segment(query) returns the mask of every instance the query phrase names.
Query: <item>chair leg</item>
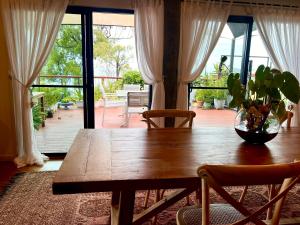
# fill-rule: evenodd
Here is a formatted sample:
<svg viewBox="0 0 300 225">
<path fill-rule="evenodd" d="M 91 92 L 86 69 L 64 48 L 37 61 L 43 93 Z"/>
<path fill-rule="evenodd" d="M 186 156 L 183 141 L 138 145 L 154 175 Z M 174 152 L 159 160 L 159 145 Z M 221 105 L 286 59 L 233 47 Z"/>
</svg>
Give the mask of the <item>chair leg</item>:
<svg viewBox="0 0 300 225">
<path fill-rule="evenodd" d="M 276 194 L 276 192 L 275 185 L 271 184 L 273 185 L 269 185 L 268 188 L 268 196 L 270 201 Z M 273 213 L 272 206 L 270 206 L 267 211 L 267 218 L 265 219 L 269 220 L 272 219 L 273 215 Z"/>
<path fill-rule="evenodd" d="M 202 195 L 201 190 L 199 187 L 196 191 L 196 201 L 195 201 L 197 206 L 199 206 L 200 208 L 202 200 Z"/>
<path fill-rule="evenodd" d="M 102 126 L 103 128 L 104 120 L 105 108 L 107 107 L 103 106 L 103 110 L 102 119 Z"/>
<path fill-rule="evenodd" d="M 191 204 L 190 203 L 189 199 L 190 201 L 189 196 L 190 195 L 186 196 L 186 204 L 187 206 Z"/>
<path fill-rule="evenodd" d="M 242 192 L 238 202 L 242 203 L 243 202 L 247 192 L 248 188 L 248 186 L 245 186 Z"/>
<path fill-rule="evenodd" d="M 147 208 L 148 203 L 150 194 L 150 190 L 147 190 L 147 191 L 144 202 L 144 206 L 142 207 Z"/>
<path fill-rule="evenodd" d="M 156 202 L 160 201 L 161 197 L 160 199 L 161 196 L 160 193 L 160 189 L 157 189 L 156 191 L 155 200 Z M 157 221 L 157 215 L 155 215 L 152 222 L 152 225 L 156 225 Z"/>
</svg>

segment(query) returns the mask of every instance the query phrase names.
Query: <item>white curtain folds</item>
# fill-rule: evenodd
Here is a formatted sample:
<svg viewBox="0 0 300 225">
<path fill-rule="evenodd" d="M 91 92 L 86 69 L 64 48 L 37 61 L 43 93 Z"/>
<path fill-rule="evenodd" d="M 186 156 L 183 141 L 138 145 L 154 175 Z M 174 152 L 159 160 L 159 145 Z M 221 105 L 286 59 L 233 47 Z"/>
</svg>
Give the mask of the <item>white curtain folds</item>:
<svg viewBox="0 0 300 225">
<path fill-rule="evenodd" d="M 292 73 L 300 80 L 300 9 L 296 10 L 280 8 L 265 7 L 259 7 L 253 6 L 252 11 L 260 35 L 273 62 L 275 67 L 282 71 L 289 71 Z M 300 126 L 300 109 L 298 104 L 295 110 L 295 115 L 292 121 L 292 126 Z"/>
<path fill-rule="evenodd" d="M 1 0 L 1 10 L 3 18 L 5 32 L 11 69 L 10 74 L 12 81 L 16 133 L 18 156 L 15 160 L 18 167 L 24 166 L 28 164 L 34 164 L 43 165 L 43 156 L 38 150 L 34 144 L 33 137 L 32 113 L 31 108 L 31 98 L 29 88 L 39 73 L 46 60 L 53 45 L 61 23 L 69 0 Z"/>
<path fill-rule="evenodd" d="M 143 80 L 147 83 L 153 85 L 153 89 L 152 104 L 151 109 L 165 109 L 165 94 L 163 80 L 163 45 L 164 37 L 163 33 L 164 25 L 164 9 L 163 0 L 136 0 L 134 8 L 135 12 L 135 31 L 136 47 L 138 66 L 141 72 Z"/>
<path fill-rule="evenodd" d="M 219 38 L 228 18 L 231 7 L 231 3 L 211 0 L 204 3 L 197 1 L 185 1 L 181 3 L 181 15 L 180 38 L 180 45 L 178 67 L 178 81 L 177 108 L 182 109 L 188 109 L 187 94 L 188 94 L 187 85 L 198 77 L 204 68 L 207 61 Z"/>
</svg>

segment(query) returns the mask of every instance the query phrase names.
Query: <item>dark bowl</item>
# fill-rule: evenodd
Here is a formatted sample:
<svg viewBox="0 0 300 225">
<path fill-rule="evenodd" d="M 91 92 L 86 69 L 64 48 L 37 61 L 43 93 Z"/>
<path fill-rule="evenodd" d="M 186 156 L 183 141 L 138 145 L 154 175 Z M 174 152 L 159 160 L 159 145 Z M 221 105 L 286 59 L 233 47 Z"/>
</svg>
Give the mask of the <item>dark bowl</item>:
<svg viewBox="0 0 300 225">
<path fill-rule="evenodd" d="M 263 144 L 273 139 L 279 133 L 261 133 L 251 132 L 240 130 L 236 128 L 235 129 L 235 130 L 240 137 L 246 141 L 250 143 L 257 144 Z"/>
</svg>

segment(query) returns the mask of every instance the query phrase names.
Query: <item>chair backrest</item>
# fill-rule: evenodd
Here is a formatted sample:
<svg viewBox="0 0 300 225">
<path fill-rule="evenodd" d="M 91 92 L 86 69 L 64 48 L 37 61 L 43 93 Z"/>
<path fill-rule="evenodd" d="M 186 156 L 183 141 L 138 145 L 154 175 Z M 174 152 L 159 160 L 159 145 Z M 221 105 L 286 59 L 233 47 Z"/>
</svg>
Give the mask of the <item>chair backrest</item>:
<svg viewBox="0 0 300 225">
<path fill-rule="evenodd" d="M 285 111 L 287 112 L 280 118 L 280 124 L 282 124 L 286 121 L 287 121 L 286 126 L 288 128 L 290 128 L 291 124 L 291 121 L 293 116 L 293 112 L 289 111 Z"/>
<path fill-rule="evenodd" d="M 140 87 L 141 88 L 139 84 L 124 84 L 123 87 L 124 90 L 129 91 L 140 91 Z"/>
<path fill-rule="evenodd" d="M 149 98 L 148 96 L 148 92 L 130 92 L 130 90 L 127 94 L 127 106 L 130 107 L 148 107 Z"/>
<path fill-rule="evenodd" d="M 272 225 L 277 225 L 279 222 L 281 208 L 285 197 L 289 190 L 299 181 L 300 175 L 300 162 L 293 162 L 293 163 L 265 165 L 243 165 L 239 166 L 229 165 L 204 165 L 198 168 L 198 174 L 202 182 L 202 224 L 209 224 L 209 187 L 213 188 L 221 197 L 242 214 L 245 218 L 233 224 L 245 224 L 249 222 L 252 222 L 256 224 L 266 224 L 257 217 L 272 206 L 275 205 L 272 221 Z M 262 206 L 254 212 L 250 212 L 239 202 L 230 196 L 222 186 L 249 185 L 278 184 L 282 183 L 281 187 L 277 194 L 271 198 L 269 202 Z"/>
<path fill-rule="evenodd" d="M 177 126 L 174 128 L 185 128 L 185 127 L 186 123 L 188 125 L 186 128 L 190 128 L 192 127 L 193 119 L 196 115 L 197 114 L 193 111 L 184 110 L 174 109 L 165 109 L 163 110 L 151 110 L 143 112 L 143 116 L 146 120 L 148 127 L 148 129 L 162 128 L 163 127 L 159 127 L 153 120 L 153 118 L 183 118 L 183 121 Z"/>
</svg>

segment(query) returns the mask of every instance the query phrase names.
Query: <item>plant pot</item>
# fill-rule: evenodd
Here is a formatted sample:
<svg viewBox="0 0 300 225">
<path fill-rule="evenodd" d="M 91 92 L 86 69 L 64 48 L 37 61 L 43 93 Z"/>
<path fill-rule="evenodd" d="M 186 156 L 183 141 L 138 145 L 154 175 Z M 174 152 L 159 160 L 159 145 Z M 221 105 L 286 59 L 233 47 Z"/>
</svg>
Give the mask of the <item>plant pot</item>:
<svg viewBox="0 0 300 225">
<path fill-rule="evenodd" d="M 262 144 L 271 140 L 277 135 L 280 127 L 280 123 L 279 122 L 278 117 L 275 116 L 270 112 L 265 116 L 261 114 L 254 114 L 242 108 L 238 113 L 235 119 L 235 129 L 238 135 L 246 141 L 250 143 L 258 144 Z"/>
<path fill-rule="evenodd" d="M 198 108 L 202 108 L 203 107 L 204 101 L 203 101 L 199 100 L 201 101 L 196 101 L 196 105 Z"/>
<path fill-rule="evenodd" d="M 204 102 L 203 104 L 203 108 L 206 109 L 210 109 L 211 107 L 211 103 L 209 102 Z"/>
<path fill-rule="evenodd" d="M 59 102 L 58 107 L 61 108 L 59 107 L 64 107 L 65 110 L 68 110 L 70 105 L 71 106 L 74 104 L 71 102 Z"/>
<path fill-rule="evenodd" d="M 225 101 L 226 100 L 221 99 L 223 100 L 215 99 L 214 100 L 214 107 L 217 109 L 224 109 Z"/>
<path fill-rule="evenodd" d="M 53 110 L 48 110 L 46 116 L 48 118 L 53 118 L 53 114 L 54 114 Z"/>
</svg>

